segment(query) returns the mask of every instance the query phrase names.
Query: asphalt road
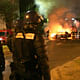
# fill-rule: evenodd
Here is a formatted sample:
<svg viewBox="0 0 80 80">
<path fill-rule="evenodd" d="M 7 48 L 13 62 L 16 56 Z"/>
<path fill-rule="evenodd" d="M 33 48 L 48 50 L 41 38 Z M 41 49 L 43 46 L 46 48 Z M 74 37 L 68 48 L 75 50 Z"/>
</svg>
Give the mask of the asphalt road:
<svg viewBox="0 0 80 80">
<path fill-rule="evenodd" d="M 47 51 L 48 49 L 48 55 L 49 61 L 50 69 L 54 69 L 55 67 L 60 66 L 74 59 L 75 59 L 75 58 L 80 56 L 80 40 L 58 40 L 54 41 L 48 41 L 47 45 L 48 47 Z"/>
</svg>

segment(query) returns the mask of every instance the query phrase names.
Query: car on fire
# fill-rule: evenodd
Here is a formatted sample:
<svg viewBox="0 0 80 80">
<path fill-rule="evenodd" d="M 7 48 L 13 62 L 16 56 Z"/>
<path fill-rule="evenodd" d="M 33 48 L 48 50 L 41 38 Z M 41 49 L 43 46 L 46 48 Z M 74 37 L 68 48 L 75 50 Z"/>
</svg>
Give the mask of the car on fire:
<svg viewBox="0 0 80 80">
<path fill-rule="evenodd" d="M 67 32 L 56 32 L 58 33 L 53 33 L 51 36 L 52 41 L 53 40 L 58 39 L 70 39 L 71 38 L 71 34 Z"/>
<path fill-rule="evenodd" d="M 61 32 L 57 34 L 56 35 L 56 39 L 69 39 L 69 37 L 72 37 L 70 36 L 72 35 L 67 32 Z"/>
</svg>

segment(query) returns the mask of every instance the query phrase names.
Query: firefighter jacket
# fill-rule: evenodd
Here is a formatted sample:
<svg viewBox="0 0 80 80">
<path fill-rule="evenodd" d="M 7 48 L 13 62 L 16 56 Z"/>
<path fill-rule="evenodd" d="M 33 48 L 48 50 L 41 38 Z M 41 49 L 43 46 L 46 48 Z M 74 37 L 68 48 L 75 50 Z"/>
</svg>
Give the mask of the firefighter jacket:
<svg viewBox="0 0 80 80">
<path fill-rule="evenodd" d="M 50 75 L 49 71 L 48 58 L 46 54 L 44 53 L 46 53 L 43 37 L 41 35 L 35 32 L 32 32 L 28 30 L 29 31 L 24 32 L 22 31 L 21 33 L 21 31 L 16 34 L 16 36 L 14 36 L 12 43 L 13 41 L 13 47 L 12 45 L 13 49 L 12 47 L 13 51 L 13 60 L 14 62 L 18 62 L 19 61 L 20 62 L 22 58 L 22 63 L 26 61 L 32 60 L 33 63 L 33 60 L 31 59 L 33 54 L 35 54 L 34 56 L 36 60 L 37 58 L 37 61 L 38 65 L 41 70 L 40 70 L 42 75 L 44 76 L 44 80 L 50 80 Z M 21 46 L 20 43 L 23 45 L 25 46 Z M 23 42 L 21 42 L 22 39 Z M 23 47 L 23 51 L 22 49 Z M 27 54 L 28 52 L 29 54 Z M 32 54 L 30 54 L 31 52 Z"/>
</svg>

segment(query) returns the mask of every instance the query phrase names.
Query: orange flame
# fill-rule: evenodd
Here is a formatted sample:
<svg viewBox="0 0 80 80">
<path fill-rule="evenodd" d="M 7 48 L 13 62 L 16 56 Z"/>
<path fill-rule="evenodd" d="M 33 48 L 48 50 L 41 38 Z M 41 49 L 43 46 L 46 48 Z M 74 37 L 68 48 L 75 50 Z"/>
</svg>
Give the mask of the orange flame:
<svg viewBox="0 0 80 80">
<path fill-rule="evenodd" d="M 52 25 L 51 29 L 50 27 L 49 39 L 51 40 L 53 36 L 54 38 L 56 34 L 65 34 L 65 32 L 71 33 L 71 28 L 70 27 L 64 28 L 59 24 L 54 24 L 56 25 Z M 55 26 L 55 27 L 54 28 L 54 26 Z"/>
<path fill-rule="evenodd" d="M 71 33 L 72 31 L 72 19 L 75 15 L 71 12 L 70 11 L 69 9 L 65 8 L 58 8 L 54 10 L 53 9 L 53 13 L 52 11 L 51 14 L 49 14 L 48 18 L 49 16 L 49 21 L 48 25 L 50 33 L 49 31 L 49 38 L 51 41 L 52 38 L 50 37 L 53 37 L 57 34 L 65 34 L 65 32 Z M 68 20 L 65 20 L 66 17 Z"/>
</svg>

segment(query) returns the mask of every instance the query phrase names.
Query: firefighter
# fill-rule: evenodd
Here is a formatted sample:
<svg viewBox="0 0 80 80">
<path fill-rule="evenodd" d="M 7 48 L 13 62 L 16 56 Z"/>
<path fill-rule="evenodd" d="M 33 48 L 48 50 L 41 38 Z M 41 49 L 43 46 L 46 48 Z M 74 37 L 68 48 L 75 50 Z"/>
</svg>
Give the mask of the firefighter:
<svg viewBox="0 0 80 80">
<path fill-rule="evenodd" d="M 13 49 L 12 47 L 13 51 L 12 50 L 13 54 L 13 63 L 11 63 L 11 70 L 12 72 L 10 76 L 10 80 L 42 80 L 42 79 L 46 80 L 50 80 L 50 75 L 48 61 L 48 57 L 47 57 L 45 48 L 44 41 L 42 35 L 42 33 L 40 33 L 40 27 L 41 27 L 43 23 L 42 22 L 43 18 L 40 17 L 42 16 L 40 16 L 34 11 L 27 11 L 24 17 L 24 26 L 21 27 L 21 24 L 17 31 L 15 36 L 14 37 L 12 43 L 13 41 L 13 47 L 12 45 Z"/>
<path fill-rule="evenodd" d="M 5 69 L 5 60 L 3 52 L 3 50 L 2 45 L 0 40 L 0 80 L 3 80 L 3 76 L 2 73 Z"/>
</svg>

